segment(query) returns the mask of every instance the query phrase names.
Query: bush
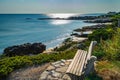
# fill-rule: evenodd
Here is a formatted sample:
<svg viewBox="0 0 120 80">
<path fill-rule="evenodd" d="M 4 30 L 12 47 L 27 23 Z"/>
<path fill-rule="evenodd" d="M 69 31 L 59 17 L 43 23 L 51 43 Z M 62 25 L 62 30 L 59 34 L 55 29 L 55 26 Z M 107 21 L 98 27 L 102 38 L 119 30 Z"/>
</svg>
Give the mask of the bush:
<svg viewBox="0 0 120 80">
<path fill-rule="evenodd" d="M 117 14 L 111 17 L 114 22 L 113 21 L 113 26 L 116 27 L 118 27 L 118 19 L 120 19 L 120 14 Z"/>
<path fill-rule="evenodd" d="M 113 34 L 114 31 L 111 29 L 99 29 L 94 31 L 93 32 L 93 33 L 88 36 L 89 41 L 90 40 L 94 40 L 98 42 L 100 42 L 100 40 L 106 40 L 111 38 Z"/>
<path fill-rule="evenodd" d="M 106 54 L 107 59 L 110 60 L 120 60 L 120 28 L 118 28 L 116 32 L 112 38 L 111 40 L 103 41 L 102 46 L 103 44 L 103 48 Z"/>
<path fill-rule="evenodd" d="M 97 44 L 94 48 L 94 49 L 92 54 L 97 57 L 97 60 L 101 60 L 104 59 L 105 53 L 103 49 L 101 44 Z"/>
<path fill-rule="evenodd" d="M 117 28 L 116 32 L 115 33 L 112 37 L 112 38 L 105 41 L 106 40 L 101 40 L 101 42 L 95 47 L 93 51 L 93 55 L 97 56 L 97 57 L 100 61 L 101 59 L 110 60 L 120 60 L 120 28 Z"/>
<path fill-rule="evenodd" d="M 46 54 L 40 54 L 33 56 L 19 56 L 11 57 L 7 57 L 0 59 L 0 80 L 5 80 L 6 76 L 14 70 L 17 69 L 24 67 L 35 65 L 39 65 L 45 63 L 53 61 L 56 61 L 62 59 L 69 59 L 73 58 L 75 54 L 77 49 L 72 49 L 70 50 L 59 53 L 61 52 L 58 53 Z"/>
</svg>

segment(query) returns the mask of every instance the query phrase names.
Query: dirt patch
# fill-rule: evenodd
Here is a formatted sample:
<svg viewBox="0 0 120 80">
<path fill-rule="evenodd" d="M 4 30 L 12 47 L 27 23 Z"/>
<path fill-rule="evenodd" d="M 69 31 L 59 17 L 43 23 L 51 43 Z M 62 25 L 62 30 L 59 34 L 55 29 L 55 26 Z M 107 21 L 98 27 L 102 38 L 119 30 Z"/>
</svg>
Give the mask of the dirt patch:
<svg viewBox="0 0 120 80">
<path fill-rule="evenodd" d="M 12 72 L 9 76 L 7 80 L 39 80 L 40 75 L 49 65 L 49 63 L 46 63 L 46 64 L 39 66 L 34 66 L 26 68 L 23 68 Z"/>
</svg>

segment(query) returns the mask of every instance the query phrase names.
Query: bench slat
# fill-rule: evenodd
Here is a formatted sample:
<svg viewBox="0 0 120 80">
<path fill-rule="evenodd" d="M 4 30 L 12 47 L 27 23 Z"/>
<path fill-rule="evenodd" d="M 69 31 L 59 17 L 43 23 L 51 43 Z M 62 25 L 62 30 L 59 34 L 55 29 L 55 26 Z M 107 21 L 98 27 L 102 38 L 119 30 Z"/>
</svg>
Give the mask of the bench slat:
<svg viewBox="0 0 120 80">
<path fill-rule="evenodd" d="M 73 61 L 74 61 L 79 53 L 80 52 L 82 51 L 80 50 L 77 51 L 77 52 L 70 65 L 66 72 L 67 73 L 71 72 L 72 68 L 73 70 L 72 66 L 75 65 Z"/>
<path fill-rule="evenodd" d="M 87 53 L 87 51 L 82 50 L 78 50 L 74 58 L 73 59 L 73 60 L 70 65 L 66 72 L 67 73 L 75 74 L 76 75 L 80 75 L 78 74 L 83 72 L 82 71 L 84 64 Z M 82 67 L 81 68 L 81 66 L 82 66 Z"/>
<path fill-rule="evenodd" d="M 69 66 L 69 67 L 66 72 L 68 72 L 69 73 L 72 69 L 72 67 L 74 63 L 73 61 L 75 60 L 80 51 L 79 49 L 76 54 L 71 63 Z"/>
<path fill-rule="evenodd" d="M 75 74 L 76 74 L 76 72 L 78 68 L 78 66 L 84 53 L 84 51 L 79 52 L 79 55 L 77 55 L 78 57 L 76 61 L 73 61 L 77 63 L 74 65 L 73 66 L 74 69 L 72 73 Z M 76 65 L 76 66 L 75 67 L 75 65 Z"/>
<path fill-rule="evenodd" d="M 80 63 L 78 67 L 78 71 L 77 75 L 80 76 L 82 73 L 84 66 L 85 59 L 87 54 L 87 51 L 85 51 L 84 56 L 80 59 L 82 60 L 81 65 Z"/>
</svg>

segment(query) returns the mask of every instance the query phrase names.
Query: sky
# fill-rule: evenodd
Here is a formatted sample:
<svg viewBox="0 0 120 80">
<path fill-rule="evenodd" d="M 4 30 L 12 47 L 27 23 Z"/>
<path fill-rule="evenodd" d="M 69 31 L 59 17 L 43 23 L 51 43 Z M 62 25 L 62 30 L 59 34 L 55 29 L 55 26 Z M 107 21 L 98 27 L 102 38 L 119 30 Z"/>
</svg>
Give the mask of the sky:
<svg viewBox="0 0 120 80">
<path fill-rule="evenodd" d="M 120 11 L 120 0 L 0 0 L 0 13 L 102 13 L 112 11 Z"/>
</svg>

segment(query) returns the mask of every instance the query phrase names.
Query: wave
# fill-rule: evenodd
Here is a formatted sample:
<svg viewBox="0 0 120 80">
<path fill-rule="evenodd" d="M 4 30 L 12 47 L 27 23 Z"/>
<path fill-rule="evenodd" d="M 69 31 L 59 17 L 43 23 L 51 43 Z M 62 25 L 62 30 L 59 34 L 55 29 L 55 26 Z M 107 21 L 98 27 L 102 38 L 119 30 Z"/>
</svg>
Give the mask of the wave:
<svg viewBox="0 0 120 80">
<path fill-rule="evenodd" d="M 70 35 L 71 34 L 67 33 L 63 35 L 61 35 L 56 37 L 56 39 L 43 43 L 48 46 L 48 48 L 52 47 L 50 46 L 55 47 L 61 44 L 66 38 L 70 37 Z"/>
</svg>

